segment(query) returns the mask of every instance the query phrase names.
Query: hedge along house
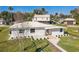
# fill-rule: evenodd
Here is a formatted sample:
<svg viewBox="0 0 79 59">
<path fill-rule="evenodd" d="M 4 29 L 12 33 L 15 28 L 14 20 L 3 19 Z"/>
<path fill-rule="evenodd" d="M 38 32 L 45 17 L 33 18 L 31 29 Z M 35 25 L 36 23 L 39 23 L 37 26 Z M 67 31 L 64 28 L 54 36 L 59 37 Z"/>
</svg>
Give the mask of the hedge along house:
<svg viewBox="0 0 79 59">
<path fill-rule="evenodd" d="M 18 38 L 22 37 L 26 37 L 31 36 L 29 37 L 33 36 L 35 38 L 39 38 L 37 39 L 41 38 L 45 38 L 49 35 L 55 36 L 59 36 L 64 35 L 64 27 L 51 25 L 45 24 L 38 22 L 29 22 L 31 21 L 28 22 L 18 23 L 11 26 L 10 29 L 11 30 L 10 33 L 10 37 L 15 39 Z"/>
<path fill-rule="evenodd" d="M 38 15 L 36 13 L 32 19 L 32 21 L 36 22 L 34 21 L 36 21 L 48 24 L 50 23 L 50 15 L 47 14 L 43 15 Z"/>
<path fill-rule="evenodd" d="M 64 24 L 67 25 L 75 25 L 76 24 L 76 20 L 73 18 L 68 18 L 64 19 Z"/>
</svg>

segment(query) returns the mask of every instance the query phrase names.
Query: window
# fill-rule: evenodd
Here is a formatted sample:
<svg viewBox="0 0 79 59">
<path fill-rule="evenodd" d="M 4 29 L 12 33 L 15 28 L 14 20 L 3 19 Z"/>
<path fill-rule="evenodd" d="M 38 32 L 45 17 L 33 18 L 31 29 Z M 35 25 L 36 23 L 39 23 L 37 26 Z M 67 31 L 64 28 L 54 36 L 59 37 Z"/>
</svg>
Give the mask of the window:
<svg viewBox="0 0 79 59">
<path fill-rule="evenodd" d="M 60 31 L 61 32 L 64 30 L 61 28 Z"/>
<path fill-rule="evenodd" d="M 24 29 L 20 29 L 19 32 L 20 33 L 24 33 Z"/>
<path fill-rule="evenodd" d="M 34 33 L 35 31 L 35 29 L 30 29 L 30 33 Z"/>
</svg>

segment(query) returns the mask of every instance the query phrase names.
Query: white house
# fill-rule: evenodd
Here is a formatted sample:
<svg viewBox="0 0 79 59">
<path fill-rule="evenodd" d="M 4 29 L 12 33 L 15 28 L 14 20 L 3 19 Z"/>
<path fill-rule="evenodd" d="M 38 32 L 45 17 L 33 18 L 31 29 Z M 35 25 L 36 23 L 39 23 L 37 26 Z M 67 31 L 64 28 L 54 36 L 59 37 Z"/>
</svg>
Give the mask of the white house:
<svg viewBox="0 0 79 59">
<path fill-rule="evenodd" d="M 76 20 L 73 18 L 68 18 L 64 19 L 64 24 L 67 25 L 75 25 L 76 24 Z"/>
<path fill-rule="evenodd" d="M 0 25 L 3 25 L 4 23 L 4 19 L 2 18 L 0 18 Z"/>
<path fill-rule="evenodd" d="M 39 15 L 35 14 L 32 20 L 32 21 L 36 21 L 44 23 L 49 23 L 50 21 L 50 15 L 47 14 L 43 15 Z"/>
<path fill-rule="evenodd" d="M 11 26 L 10 29 L 11 30 L 10 33 L 11 37 L 15 39 L 16 38 L 22 37 L 26 37 L 31 36 L 29 37 L 33 36 L 35 38 L 44 38 L 49 35 L 58 36 L 64 35 L 64 27 L 52 25 L 45 24 L 38 22 L 29 22 L 31 21 L 28 22 L 18 23 Z"/>
</svg>

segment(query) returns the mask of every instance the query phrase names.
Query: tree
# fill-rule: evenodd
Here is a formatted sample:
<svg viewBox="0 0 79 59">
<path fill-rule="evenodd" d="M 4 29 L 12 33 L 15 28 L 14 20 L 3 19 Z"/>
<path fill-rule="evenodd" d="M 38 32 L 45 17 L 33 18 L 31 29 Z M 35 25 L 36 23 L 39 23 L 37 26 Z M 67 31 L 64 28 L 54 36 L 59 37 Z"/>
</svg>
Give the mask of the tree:
<svg viewBox="0 0 79 59">
<path fill-rule="evenodd" d="M 45 8 L 41 8 L 39 9 L 34 9 L 33 13 L 36 14 L 47 14 L 48 13 Z"/>
<path fill-rule="evenodd" d="M 55 12 L 54 19 L 57 23 L 59 20 L 59 16 L 58 15 L 60 14 L 56 13 Z"/>
<path fill-rule="evenodd" d="M 61 13 L 60 16 L 60 18 L 65 18 L 65 15 Z"/>
<path fill-rule="evenodd" d="M 14 13 L 14 16 L 13 16 L 16 22 L 23 22 L 24 20 L 24 14 L 20 12 L 18 12 Z"/>
<path fill-rule="evenodd" d="M 11 17 L 10 13 L 8 11 L 5 11 L 1 12 L 1 18 L 3 18 L 4 19 L 6 24 L 9 25 L 10 21 L 10 17 Z"/>
<path fill-rule="evenodd" d="M 8 9 L 10 12 L 13 11 L 13 7 L 11 6 L 9 6 Z"/>
<path fill-rule="evenodd" d="M 41 8 L 42 15 L 43 14 L 47 14 L 48 13 L 45 8 Z"/>
<path fill-rule="evenodd" d="M 9 6 L 8 9 L 11 15 L 10 17 L 11 19 L 10 20 L 12 25 L 13 19 L 13 15 L 12 10 L 13 12 L 13 7 L 11 6 Z"/>
<path fill-rule="evenodd" d="M 32 21 L 32 19 L 34 15 L 33 13 L 25 13 L 24 16 L 24 20 L 27 21 Z"/>
<path fill-rule="evenodd" d="M 58 13 L 55 13 L 55 16 L 58 16 Z"/>
<path fill-rule="evenodd" d="M 75 17 L 77 24 L 79 24 L 79 9 L 73 9 L 75 10 L 71 10 L 70 12 L 74 19 Z"/>
</svg>

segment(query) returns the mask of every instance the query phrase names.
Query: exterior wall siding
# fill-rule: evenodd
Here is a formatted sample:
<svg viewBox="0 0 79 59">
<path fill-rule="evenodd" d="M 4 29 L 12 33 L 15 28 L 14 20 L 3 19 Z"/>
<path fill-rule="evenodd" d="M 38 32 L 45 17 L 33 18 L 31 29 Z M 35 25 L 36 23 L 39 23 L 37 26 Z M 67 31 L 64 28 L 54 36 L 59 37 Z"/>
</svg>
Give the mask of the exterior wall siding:
<svg viewBox="0 0 79 59">
<path fill-rule="evenodd" d="M 60 36 L 63 36 L 64 34 L 64 28 L 61 33 L 60 30 L 60 29 L 55 29 L 53 30 L 52 31 L 52 35 L 54 36 L 58 36 L 56 37 Z"/>
<path fill-rule="evenodd" d="M 4 24 L 2 23 L 4 22 L 0 22 L 0 25 Z"/>
<path fill-rule="evenodd" d="M 73 23 L 74 24 L 76 24 L 75 20 Z"/>
<path fill-rule="evenodd" d="M 24 33 L 19 33 L 19 29 L 15 30 L 12 30 L 11 33 L 11 37 L 15 38 L 22 37 L 27 36 L 25 37 L 32 36 L 35 38 L 44 38 L 45 36 L 45 29 L 41 28 L 37 29 L 36 27 L 35 29 L 35 33 L 30 33 L 30 29 L 26 29 L 25 28 Z"/>
<path fill-rule="evenodd" d="M 65 21 L 64 24 L 67 25 L 75 25 L 77 23 L 74 21 Z"/>
<path fill-rule="evenodd" d="M 34 20 L 32 21 L 50 21 L 50 18 L 48 17 L 40 17 L 42 18 L 38 17 L 36 17 L 32 19 Z"/>
<path fill-rule="evenodd" d="M 30 27 L 29 29 L 25 29 L 24 32 L 25 33 L 19 33 L 19 29 L 13 30 L 11 30 L 11 37 L 15 38 L 13 39 L 22 37 L 27 36 L 25 37 L 31 36 L 29 37 L 33 36 L 35 38 L 45 38 L 46 36 L 46 30 L 43 28 L 35 28 L 35 32 L 34 33 L 30 33 Z M 61 33 L 60 30 L 61 29 L 49 29 L 50 35 L 55 36 L 61 36 L 62 35 L 63 37 L 64 33 L 64 28 Z"/>
<path fill-rule="evenodd" d="M 0 20 L 0 25 L 1 25 L 5 22 L 3 20 Z"/>
</svg>

